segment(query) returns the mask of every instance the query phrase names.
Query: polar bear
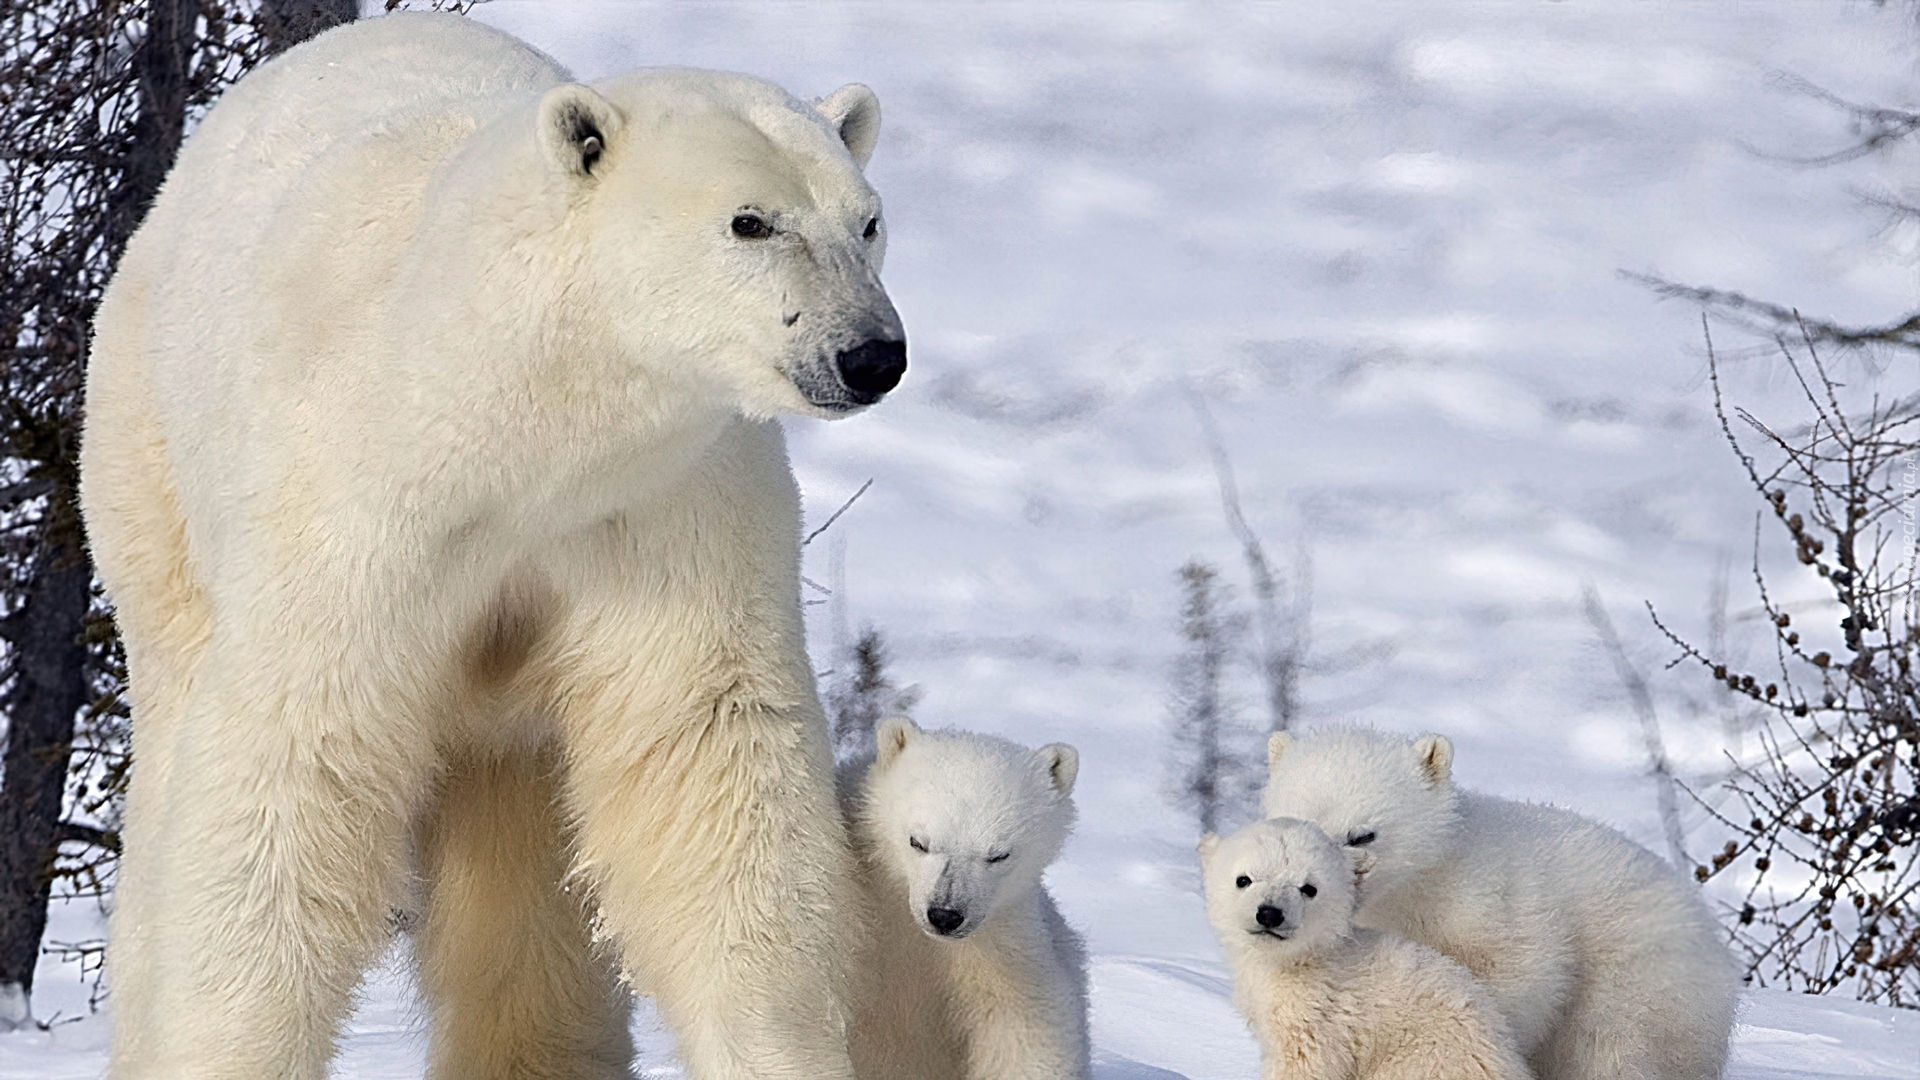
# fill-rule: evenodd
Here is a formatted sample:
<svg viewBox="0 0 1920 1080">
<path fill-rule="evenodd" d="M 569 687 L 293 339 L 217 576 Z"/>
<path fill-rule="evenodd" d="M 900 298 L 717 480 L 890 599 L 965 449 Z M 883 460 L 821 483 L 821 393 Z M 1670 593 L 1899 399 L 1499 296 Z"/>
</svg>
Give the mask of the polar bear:
<svg viewBox="0 0 1920 1080">
<path fill-rule="evenodd" d="M 953 731 L 924 732 L 910 720 L 894 718 L 878 727 L 876 756 L 864 772 L 857 764 L 843 773 L 842 789 L 873 926 L 858 966 L 863 980 L 851 1034 L 856 1074 L 869 1080 L 1085 1080 L 1090 1077 L 1085 959 L 1081 941 L 1059 913 L 1040 877 L 1057 856 L 1071 826 L 1078 753 L 1060 742 L 1032 750 L 992 736 Z"/>
<path fill-rule="evenodd" d="M 1249 825 L 1224 839 L 1209 833 L 1199 843 L 1208 916 L 1234 971 L 1235 1001 L 1262 1047 L 1262 1080 L 1530 1080 L 1499 1013 L 1465 969 L 1436 952 L 1396 936 L 1352 928 L 1356 875 L 1350 858 L 1313 823 L 1275 818 Z"/>
<path fill-rule="evenodd" d="M 1411 740 L 1362 729 L 1334 729 L 1294 737 L 1280 732 L 1269 740 L 1270 775 L 1263 802 L 1267 815 L 1309 819 L 1356 851 L 1361 879 L 1358 924 L 1404 935 L 1460 961 L 1490 991 L 1534 1072 L 1544 1080 L 1706 1080 L 1722 1074 L 1738 996 L 1738 973 L 1719 928 L 1694 886 L 1657 857 L 1609 828 L 1570 812 L 1461 790 L 1451 780 L 1452 744 L 1437 734 Z"/>
<path fill-rule="evenodd" d="M 124 863 L 108 953 L 115 995 L 113 1078 L 322 1078 L 355 983 L 386 940 L 389 906 L 422 873 L 420 953 L 436 1077 L 626 1077 L 628 979 L 654 993 L 693 1078 L 844 1078 L 852 853 L 833 796 L 831 759 L 802 636 L 797 576 L 799 505 L 776 416 L 844 417 L 883 397 L 905 369 L 904 333 L 878 277 L 887 236 L 879 198 L 862 176 L 880 123 L 873 93 L 853 84 L 811 105 L 751 76 L 673 69 L 641 70 L 585 86 L 530 47 L 469 19 L 421 14 L 358 22 L 313 39 L 239 82 L 189 139 L 102 302 L 88 380 L 82 502 L 94 552 L 126 636 L 136 730 Z"/>
</svg>

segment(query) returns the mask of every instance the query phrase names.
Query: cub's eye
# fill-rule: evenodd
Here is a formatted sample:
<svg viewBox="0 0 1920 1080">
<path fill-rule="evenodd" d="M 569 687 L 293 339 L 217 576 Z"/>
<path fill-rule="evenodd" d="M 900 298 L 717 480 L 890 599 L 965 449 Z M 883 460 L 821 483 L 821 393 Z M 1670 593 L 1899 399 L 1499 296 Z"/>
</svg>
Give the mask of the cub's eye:
<svg viewBox="0 0 1920 1080">
<path fill-rule="evenodd" d="M 1300 886 L 1299 890 L 1302 895 L 1309 899 L 1314 898 L 1317 894 L 1317 888 L 1309 882 Z"/>
<path fill-rule="evenodd" d="M 1252 883 L 1251 878 L 1245 875 L 1241 875 L 1236 878 L 1235 882 L 1236 888 L 1243 889 L 1249 887 Z"/>
<path fill-rule="evenodd" d="M 740 214 L 733 217 L 730 227 L 735 235 L 744 239 L 762 239 L 772 234 L 772 227 L 762 218 L 753 214 Z"/>
<path fill-rule="evenodd" d="M 909 836 L 909 843 L 910 847 L 919 852 L 925 853 L 929 850 L 924 842 L 918 838 Z"/>
<path fill-rule="evenodd" d="M 863 233 L 863 237 L 868 240 L 874 239 L 877 235 L 877 218 L 870 218 L 865 227 Z"/>
<path fill-rule="evenodd" d="M 1364 846 L 1372 843 L 1376 838 L 1376 833 L 1372 830 L 1350 833 L 1346 843 L 1350 846 Z"/>
<path fill-rule="evenodd" d="M 1002 852 L 988 855 L 985 860 L 989 865 L 1006 861 L 1010 856 L 1010 852 Z"/>
</svg>

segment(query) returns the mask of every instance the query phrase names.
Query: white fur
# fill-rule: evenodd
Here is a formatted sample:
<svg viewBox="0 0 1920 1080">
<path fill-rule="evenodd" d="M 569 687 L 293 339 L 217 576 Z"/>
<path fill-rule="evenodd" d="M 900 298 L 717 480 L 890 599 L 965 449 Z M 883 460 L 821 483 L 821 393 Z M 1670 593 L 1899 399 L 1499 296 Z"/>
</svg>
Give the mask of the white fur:
<svg viewBox="0 0 1920 1080">
<path fill-rule="evenodd" d="M 1209 918 L 1235 973 L 1235 1001 L 1262 1047 L 1262 1080 L 1527 1080 L 1528 1076 L 1497 1009 L 1468 973 L 1446 957 L 1404 939 L 1352 927 L 1356 873 L 1347 856 L 1315 824 L 1277 817 L 1250 825 L 1225 839 L 1208 834 L 1200 846 Z"/>
<path fill-rule="evenodd" d="M 1452 745 L 1437 734 L 1410 740 L 1365 730 L 1345 729 L 1271 738 L 1266 813 L 1312 820 L 1344 843 L 1375 838 L 1354 846 L 1361 874 L 1359 924 L 1403 935 L 1459 960 L 1488 988 L 1534 1072 L 1544 1080 L 1709 1080 L 1722 1072 L 1737 999 L 1737 973 L 1720 930 L 1694 887 L 1660 859 L 1610 829 L 1567 811 L 1458 790 L 1451 779 Z"/>
<path fill-rule="evenodd" d="M 849 1077 L 844 1031 L 851 863 L 798 614 L 798 501 L 775 414 L 842 415 L 856 406 L 833 366 L 838 351 L 900 327 L 877 278 L 884 241 L 877 197 L 860 173 L 879 115 L 864 87 L 836 93 L 831 114 L 746 75 L 643 70 L 582 87 L 542 54 L 473 20 L 414 14 L 355 23 L 293 50 L 236 85 L 192 136 L 102 302 L 89 375 L 82 500 L 95 555 L 118 609 L 131 663 L 136 741 L 125 860 L 112 932 L 116 1078 L 321 1078 L 361 969 L 376 954 L 413 864 L 425 872 L 422 947 L 436 1077 L 625 1077 L 627 997 L 615 970 L 654 991 L 694 1078 Z M 729 222 L 750 209 L 777 231 L 743 240 Z"/>
<path fill-rule="evenodd" d="M 1085 961 L 1080 940 L 1061 917 L 1040 879 L 1071 829 L 1078 754 L 1064 743 L 1031 750 L 991 736 L 957 732 L 923 732 L 909 720 L 883 722 L 877 734 L 877 757 L 862 777 L 847 782 L 850 818 L 874 925 L 860 965 L 864 981 L 852 1035 L 856 1073 L 866 1080 L 1084 1080 L 1090 1076 Z"/>
</svg>

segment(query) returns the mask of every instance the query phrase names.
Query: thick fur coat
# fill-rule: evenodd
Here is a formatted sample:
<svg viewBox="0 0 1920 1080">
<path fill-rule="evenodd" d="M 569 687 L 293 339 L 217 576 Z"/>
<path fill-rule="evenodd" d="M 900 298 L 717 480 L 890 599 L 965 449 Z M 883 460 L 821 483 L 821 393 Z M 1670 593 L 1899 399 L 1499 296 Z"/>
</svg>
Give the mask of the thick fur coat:
<svg viewBox="0 0 1920 1080">
<path fill-rule="evenodd" d="M 1262 1080 L 1530 1080 L 1497 1009 L 1465 970 L 1440 954 L 1398 937 L 1352 928 L 1356 879 L 1350 859 L 1316 825 L 1277 817 L 1247 827 L 1224 839 L 1209 834 L 1200 846 L 1209 919 L 1234 972 L 1235 1001 L 1262 1047 Z"/>
<path fill-rule="evenodd" d="M 1506 800 L 1458 789 L 1451 778 L 1452 745 L 1437 734 L 1412 740 L 1362 729 L 1339 729 L 1271 739 L 1266 813 L 1311 820 L 1353 851 L 1361 875 L 1357 924 L 1410 938 L 1459 961 L 1487 988 L 1540 1080 L 1711 1080 L 1722 1074 L 1737 1001 L 1737 972 L 1721 930 L 1693 885 L 1662 860 L 1609 828 L 1565 810 Z"/>
<path fill-rule="evenodd" d="M 534 49 L 465 18 L 405 15 L 353 23 L 287 53 L 237 84 L 191 137 L 102 301 L 89 373 L 82 499 L 92 544 L 127 641 L 135 722 L 125 859 L 111 931 L 115 1078 L 322 1078 L 360 973 L 387 941 L 389 912 L 421 873 L 421 967 L 431 1021 L 433 1078 L 627 1076 L 627 976 L 654 994 L 694 1078 L 847 1078 L 845 965 L 854 879 L 799 616 L 797 495 L 775 415 L 841 416 L 879 398 L 905 366 L 900 323 L 877 279 L 886 235 L 878 198 L 860 173 L 879 131 L 872 93 L 852 85 L 813 105 L 747 76 L 685 70 L 642 70 L 584 87 Z"/>
<path fill-rule="evenodd" d="M 842 783 L 874 929 L 863 950 L 852 1040 L 856 1073 L 864 1080 L 1090 1080 L 1085 957 L 1079 937 L 1062 918 L 1041 880 L 1071 828 L 1078 753 L 1063 743 L 1032 750 L 992 736 L 947 731 L 923 732 L 910 721 L 895 719 L 881 724 L 873 764 L 850 772 Z"/>
</svg>

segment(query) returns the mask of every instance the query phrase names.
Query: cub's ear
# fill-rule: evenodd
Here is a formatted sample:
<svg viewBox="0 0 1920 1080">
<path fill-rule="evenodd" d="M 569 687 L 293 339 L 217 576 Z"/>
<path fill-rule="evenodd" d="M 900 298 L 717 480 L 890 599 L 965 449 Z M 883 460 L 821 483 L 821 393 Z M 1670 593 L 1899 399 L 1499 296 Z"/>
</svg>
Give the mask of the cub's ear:
<svg viewBox="0 0 1920 1080">
<path fill-rule="evenodd" d="M 1453 758 L 1453 746 L 1446 737 L 1435 734 L 1423 735 L 1413 743 L 1413 747 L 1416 759 L 1429 785 L 1437 786 L 1450 780 L 1450 771 Z"/>
<path fill-rule="evenodd" d="M 876 766 L 887 766 L 913 741 L 922 735 L 922 731 L 912 720 L 902 717 L 892 717 L 883 721 L 876 730 L 877 751 Z"/>
<path fill-rule="evenodd" d="M 1207 833 L 1202 836 L 1197 846 L 1203 866 L 1209 862 L 1220 844 L 1220 837 L 1213 833 Z"/>
<path fill-rule="evenodd" d="M 1274 732 L 1270 737 L 1267 744 L 1267 753 L 1270 769 L 1278 762 L 1290 745 L 1292 739 L 1286 732 Z"/>
<path fill-rule="evenodd" d="M 578 84 L 565 84 L 549 90 L 540 101 L 537 122 L 539 138 L 550 164 L 566 175 L 583 178 L 591 175 L 621 126 L 622 117 L 614 106 L 590 87 Z"/>
<path fill-rule="evenodd" d="M 816 107 L 838 134 L 857 165 L 863 169 L 870 159 L 878 139 L 880 130 L 880 108 L 875 94 L 863 84 L 853 83 L 842 87 L 818 102 Z"/>
<path fill-rule="evenodd" d="M 1063 743 L 1052 743 L 1035 751 L 1057 792 L 1062 796 L 1070 794 L 1074 786 L 1079 765 L 1079 754 L 1073 746 Z"/>
</svg>

